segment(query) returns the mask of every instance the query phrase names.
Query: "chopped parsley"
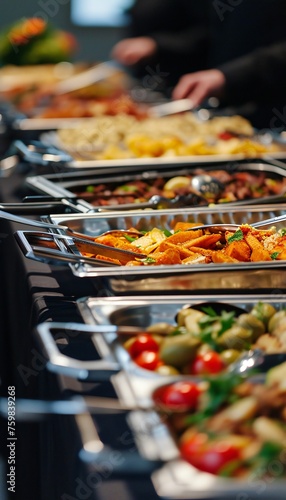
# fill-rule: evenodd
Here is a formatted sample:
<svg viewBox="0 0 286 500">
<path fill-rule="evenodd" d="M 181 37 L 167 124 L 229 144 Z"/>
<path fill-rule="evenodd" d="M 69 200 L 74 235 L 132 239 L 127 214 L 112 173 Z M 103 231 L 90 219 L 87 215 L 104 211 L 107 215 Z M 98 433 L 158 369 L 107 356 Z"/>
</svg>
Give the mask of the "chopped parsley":
<svg viewBox="0 0 286 500">
<path fill-rule="evenodd" d="M 130 235 L 124 234 L 124 238 L 125 237 L 127 241 L 132 242 L 137 240 L 139 238 L 128 236 Z"/>
<path fill-rule="evenodd" d="M 236 241 L 241 241 L 243 238 L 243 233 L 241 229 L 238 229 L 233 235 L 228 238 L 228 243 L 230 243 Z"/>
<path fill-rule="evenodd" d="M 147 264 L 152 264 L 156 262 L 156 261 L 155 259 L 151 257 L 148 257 L 142 261 L 144 262 L 142 263 Z"/>
<path fill-rule="evenodd" d="M 189 415 L 186 419 L 186 423 L 191 425 L 203 423 L 204 420 L 211 416 L 225 403 L 234 402 L 234 396 L 233 389 L 239 385 L 244 378 L 240 375 L 225 373 L 214 378 L 210 377 L 206 379 L 208 382 L 208 387 L 206 397 L 205 399 L 206 403 L 205 407 L 201 410 L 192 415 Z M 240 399 L 238 395 L 236 399 Z"/>
<path fill-rule="evenodd" d="M 228 312 L 223 310 L 220 315 L 217 315 L 213 308 L 209 307 L 201 309 L 208 315 L 202 318 L 199 322 L 200 327 L 202 331 L 207 327 L 211 326 L 215 322 L 220 322 L 220 328 L 218 332 L 218 336 L 222 335 L 222 334 L 232 326 L 234 322 L 235 312 L 233 311 Z"/>
<path fill-rule="evenodd" d="M 281 252 L 273 252 L 270 256 L 272 260 L 276 260 L 278 257 L 280 253 Z"/>
<path fill-rule="evenodd" d="M 166 229 L 164 229 L 163 232 L 166 237 L 168 237 L 172 236 L 173 233 Z"/>
</svg>

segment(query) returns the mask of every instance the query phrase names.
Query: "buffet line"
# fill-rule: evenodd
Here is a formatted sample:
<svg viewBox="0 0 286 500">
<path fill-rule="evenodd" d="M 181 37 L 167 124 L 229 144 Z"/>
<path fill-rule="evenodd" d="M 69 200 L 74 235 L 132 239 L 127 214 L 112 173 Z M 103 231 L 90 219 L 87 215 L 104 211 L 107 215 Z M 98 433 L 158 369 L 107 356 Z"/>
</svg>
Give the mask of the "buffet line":
<svg viewBox="0 0 286 500">
<path fill-rule="evenodd" d="M 19 401 L 19 414 L 25 418 L 37 414 L 73 414 L 82 440 L 78 460 L 89 469 L 101 474 L 115 443 L 105 443 L 97 419 L 111 414 L 113 427 L 121 416 L 134 446 L 119 448 L 121 460 L 113 464 L 112 474 L 119 479 L 140 477 L 151 480 L 155 499 L 238 499 L 242 491 L 245 499 L 284 500 L 286 471 L 286 308 L 285 301 L 286 279 L 286 140 L 284 134 L 268 130 L 256 131 L 245 118 L 214 109 L 198 109 L 169 115 L 164 102 L 138 102 L 120 72 L 111 71 L 108 79 L 83 87 L 56 80 L 45 84 L 36 80 L 20 86 L 12 70 L 5 70 L 3 81 L 10 76 L 9 84 L 0 89 L 1 136 L 10 143 L 0 163 L 2 178 L 21 172 L 28 195 L 18 203 L 3 203 L 0 207 L 0 218 L 31 227 L 15 231 L 15 241 L 25 258 L 46 263 L 56 270 L 60 265 L 73 278 L 99 283 L 106 296 L 82 297 L 75 302 L 83 323 L 44 322 L 36 326 L 35 339 L 47 361 L 45 369 L 56 377 L 69 396 L 55 401 Z M 108 381 L 111 385 L 115 396 L 94 395 L 92 388 Z M 75 68 L 76 78 L 85 73 L 86 68 Z M 45 69 L 53 75 L 54 67 Z"/>
</svg>

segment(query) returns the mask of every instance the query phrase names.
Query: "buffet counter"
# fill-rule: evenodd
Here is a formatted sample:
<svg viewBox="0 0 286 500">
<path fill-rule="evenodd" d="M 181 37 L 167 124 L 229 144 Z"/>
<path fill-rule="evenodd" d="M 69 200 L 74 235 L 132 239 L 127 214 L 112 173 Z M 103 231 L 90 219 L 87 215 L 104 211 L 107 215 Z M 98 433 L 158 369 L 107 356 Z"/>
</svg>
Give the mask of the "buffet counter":
<svg viewBox="0 0 286 500">
<path fill-rule="evenodd" d="M 16 397 L 15 439 L 16 483 L 10 497 L 17 500 L 142 500 L 253 500 L 285 499 L 285 481 L 274 481 L 276 469 L 261 479 L 263 490 L 251 477 L 253 470 L 243 458 L 230 464 L 245 467 L 246 475 L 241 478 L 230 472 L 231 478 L 220 477 L 220 470 L 212 472 L 196 466 L 182 454 L 181 437 L 190 430 L 189 411 L 200 413 L 198 405 L 176 408 L 158 403 L 154 394 L 166 383 L 171 392 L 174 381 L 190 384 L 198 392 L 198 378 L 207 372 L 193 372 L 193 361 L 213 349 L 221 368 L 208 374 L 218 373 L 232 381 L 240 368 L 240 356 L 246 356 L 247 371 L 256 361 L 249 348 L 256 350 L 256 341 L 270 334 L 270 317 L 252 319 L 251 312 L 265 303 L 284 334 L 286 282 L 284 249 L 264 248 L 261 242 L 273 237 L 275 245 L 285 242 L 285 164 L 272 157 L 273 165 L 266 159 L 250 155 L 251 159 L 227 157 L 222 163 L 185 159 L 181 165 L 172 159 L 161 180 L 162 166 L 143 157 L 128 171 L 124 169 L 135 160 L 129 159 L 113 169 L 101 169 L 106 177 L 100 178 L 96 168 L 85 173 L 72 164 L 60 166 L 20 160 L 0 184 L 0 204 L 18 203 L 35 191 L 54 197 L 55 204 L 64 199 L 65 210 L 52 213 L 48 210 L 28 216 L 34 218 L 46 215 L 54 230 L 50 236 L 28 235 L 35 227 L 0 219 L 0 318 L 1 412 L 6 416 L 3 406 L 10 388 Z M 150 208 L 150 199 L 120 196 L 126 211 L 100 210 L 99 204 L 112 206 L 118 188 L 134 189 L 134 182 L 153 188 L 154 179 L 164 185 L 190 183 L 189 173 L 195 177 L 208 173 L 213 187 L 215 173 L 223 177 L 219 188 L 229 186 L 236 179 L 233 198 L 225 197 L 210 202 L 206 193 L 191 195 L 192 204 L 187 210 L 175 204 L 190 197 L 179 192 L 167 199 L 168 207 L 157 205 L 145 213 L 138 209 Z M 152 368 L 136 349 L 137 336 L 124 341 L 119 328 L 127 329 L 127 334 L 158 327 L 163 322 L 163 331 L 156 330 L 151 340 L 156 344 L 152 354 L 155 361 Z M 222 324 L 219 333 L 198 328 L 198 336 L 182 322 L 175 333 L 168 329 L 180 315 L 195 311 L 212 325 Z M 148 252 L 148 233 L 156 230 L 168 248 Z M 113 245 L 103 239 L 110 236 L 110 232 L 120 233 L 120 261 L 105 253 L 118 251 L 118 240 Z M 284 360 L 286 346 L 277 344 L 272 367 Z M 221 360 L 226 350 L 234 351 L 237 362 Z M 49 262 L 57 257 L 57 264 L 48 264 L 34 259 L 37 252 Z M 277 229 L 259 232 L 254 226 L 263 227 L 266 221 Z M 8 439 L 7 419 L 1 418 L 0 425 Z M 193 237 L 193 224 L 200 225 L 202 234 Z M 241 316 L 251 321 L 246 326 L 235 324 Z M 281 450 L 282 475 L 285 475 L 285 455 Z M 270 448 L 273 464 L 279 450 Z M 82 207 L 73 213 L 73 201 Z M 34 144 L 30 145 L 29 151 L 34 159 Z M 9 447 L 4 460 L 8 467 Z M 76 238 L 73 231 L 79 231 L 82 238 Z M 235 334 L 224 339 L 232 328 Z M 137 201 L 136 210 L 127 211 Z M 25 236 L 32 253 L 24 245 Z M 66 226 L 58 232 L 57 223 Z M 161 199 L 164 191 L 153 196 Z M 215 393 L 224 394 L 221 386 Z M 94 205 L 89 194 L 95 195 Z"/>
</svg>

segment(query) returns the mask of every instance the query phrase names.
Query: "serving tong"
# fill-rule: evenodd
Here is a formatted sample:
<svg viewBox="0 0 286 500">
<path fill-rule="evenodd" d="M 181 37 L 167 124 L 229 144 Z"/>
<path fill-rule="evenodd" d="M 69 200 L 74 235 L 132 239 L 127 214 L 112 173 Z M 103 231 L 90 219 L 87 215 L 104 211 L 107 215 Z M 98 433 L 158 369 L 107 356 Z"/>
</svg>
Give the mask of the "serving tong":
<svg viewBox="0 0 286 500">
<path fill-rule="evenodd" d="M 100 255 L 110 258 L 118 260 L 123 263 L 126 263 L 136 258 L 139 259 L 143 259 L 147 257 L 145 254 L 140 253 L 108 246 L 94 241 L 94 237 L 77 232 L 66 226 L 33 220 L 5 212 L 0 210 L 0 219 L 5 219 L 16 223 L 28 225 L 43 229 L 58 230 L 62 232 L 58 234 L 49 232 L 45 233 L 34 233 L 35 238 L 36 237 L 48 238 L 55 237 L 59 239 L 63 239 L 76 245 L 77 244 L 82 247 L 83 251 Z M 67 256 L 73 260 L 85 262 L 91 264 L 95 262 L 104 265 L 104 261 L 87 258 L 70 254 Z M 45 248 L 46 251 L 52 255 L 56 255 L 57 250 Z M 42 254 L 43 248 L 37 246 L 33 248 Z M 107 262 L 107 265 L 117 265 L 119 264 Z M 58 253 L 58 257 L 65 255 L 59 251 Z"/>
<path fill-rule="evenodd" d="M 32 220 L 2 211 L 0 209 L 0 218 L 21 224 L 30 225 L 42 229 L 48 229 L 54 231 L 61 231 L 58 233 L 50 232 L 38 233 L 34 233 L 34 237 L 64 239 L 67 244 L 71 244 L 85 252 L 104 256 L 108 258 L 119 260 L 122 264 L 126 264 L 131 260 L 147 258 L 146 254 L 140 253 L 113 247 L 96 242 L 97 237 L 109 235 L 121 236 L 140 237 L 142 234 L 138 231 L 132 231 L 123 229 L 109 230 L 95 237 L 84 234 L 73 230 L 67 226 L 56 224 Z M 37 245 L 32 248 L 44 256 L 44 252 L 65 261 L 71 260 L 74 262 L 84 262 L 89 264 L 114 265 L 119 265 L 115 263 L 92 258 L 85 257 L 77 254 L 65 254 L 58 250 L 46 248 L 42 249 L 40 245 Z M 208 224 L 194 226 L 188 230 L 206 229 L 211 232 L 216 232 L 235 231 L 241 227 L 241 224 Z M 253 223 L 251 226 L 255 228 L 260 228 L 270 226 L 280 222 L 286 221 L 286 214 L 274 217 Z"/>
</svg>

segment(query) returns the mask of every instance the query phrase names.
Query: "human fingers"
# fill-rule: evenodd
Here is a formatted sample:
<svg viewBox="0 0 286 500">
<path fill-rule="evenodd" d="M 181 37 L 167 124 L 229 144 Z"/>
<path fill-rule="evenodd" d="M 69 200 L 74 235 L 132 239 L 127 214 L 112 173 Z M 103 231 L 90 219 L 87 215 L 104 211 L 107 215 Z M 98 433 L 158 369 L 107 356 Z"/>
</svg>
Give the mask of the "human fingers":
<svg viewBox="0 0 286 500">
<path fill-rule="evenodd" d="M 220 96 L 223 91 L 226 82 L 224 74 L 220 70 L 214 69 L 188 74 L 183 76 L 173 91 L 173 98 L 175 99 L 188 98 L 192 100 L 194 106 L 198 106 L 206 99 L 211 96 Z"/>
<path fill-rule="evenodd" d="M 156 50 L 156 42 L 152 39 L 148 37 L 137 37 L 139 38 L 127 39 L 123 40 L 117 43 L 112 52 L 112 56 L 117 60 L 123 64 L 128 65 L 136 64 L 136 63 L 145 58 L 153 55 Z"/>
<path fill-rule="evenodd" d="M 197 77 L 193 74 L 187 74 L 183 76 L 182 76 L 179 81 L 177 85 L 174 88 L 172 94 L 173 99 L 181 99 L 189 97 L 193 90 L 197 84 Z"/>
</svg>

